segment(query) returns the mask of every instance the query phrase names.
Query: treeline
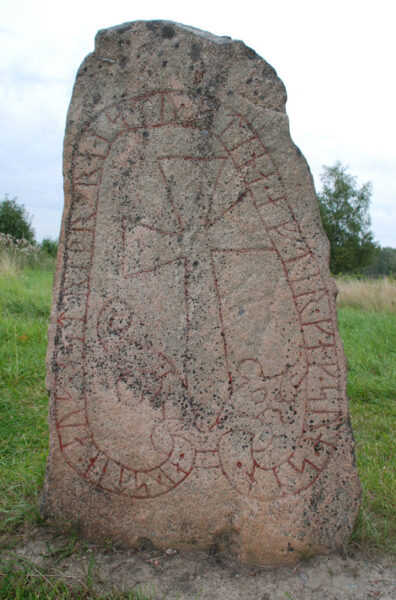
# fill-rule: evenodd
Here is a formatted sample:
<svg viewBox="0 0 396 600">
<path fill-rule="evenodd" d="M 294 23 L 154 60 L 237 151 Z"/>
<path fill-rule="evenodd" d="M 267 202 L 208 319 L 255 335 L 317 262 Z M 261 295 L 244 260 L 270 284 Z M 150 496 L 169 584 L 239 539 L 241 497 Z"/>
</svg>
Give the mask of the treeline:
<svg viewBox="0 0 396 600">
<path fill-rule="evenodd" d="M 388 247 L 383 248 L 375 241 L 371 228 L 371 222 L 369 211 L 372 193 L 372 184 L 368 182 L 358 187 L 356 178 L 348 173 L 347 168 L 338 161 L 332 167 L 324 166 L 321 175 L 322 188 L 318 195 L 318 201 L 323 227 L 330 242 L 330 269 L 333 274 L 351 274 L 374 277 L 389 276 L 396 276 L 396 249 Z"/>
<path fill-rule="evenodd" d="M 324 165 L 321 176 L 322 187 L 318 195 L 318 201 L 323 227 L 330 242 L 330 269 L 333 274 L 351 274 L 371 277 L 396 276 L 396 248 L 382 247 L 374 239 L 369 212 L 372 193 L 372 185 L 369 181 L 358 188 L 356 177 L 349 174 L 347 168 L 339 161 L 330 167 Z M 0 234 L 8 236 L 2 240 L 3 245 L 11 240 L 28 242 L 32 248 L 39 248 L 46 256 L 56 257 L 58 242 L 47 237 L 38 245 L 31 223 L 32 219 L 22 204 L 18 203 L 16 198 L 11 199 L 6 195 L 0 202 Z"/>
<path fill-rule="evenodd" d="M 383 248 L 379 247 L 374 260 L 372 264 L 363 268 L 362 270 L 362 274 L 369 277 L 382 277 L 387 276 L 396 277 L 396 248 L 388 247 Z"/>
</svg>

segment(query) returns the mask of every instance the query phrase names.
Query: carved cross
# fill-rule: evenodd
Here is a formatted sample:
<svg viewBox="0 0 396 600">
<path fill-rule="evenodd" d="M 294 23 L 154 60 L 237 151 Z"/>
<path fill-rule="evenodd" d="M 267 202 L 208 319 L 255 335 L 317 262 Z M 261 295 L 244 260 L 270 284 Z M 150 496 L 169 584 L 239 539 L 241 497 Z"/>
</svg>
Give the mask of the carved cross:
<svg viewBox="0 0 396 600">
<path fill-rule="evenodd" d="M 124 277 L 131 278 L 158 270 L 172 263 L 182 266 L 185 300 L 186 346 L 184 366 L 186 386 L 194 399 L 194 403 L 205 407 L 207 427 L 219 420 L 222 409 L 233 393 L 232 369 L 229 360 L 226 335 L 226 325 L 223 321 L 221 293 L 216 272 L 222 253 L 264 250 L 274 250 L 265 234 L 256 210 L 246 188 L 241 182 L 235 187 L 236 197 L 219 199 L 214 203 L 216 189 L 228 157 L 199 158 L 193 157 L 170 157 L 157 160 L 167 192 L 167 205 L 163 212 L 165 216 L 154 224 L 142 216 L 137 223 L 125 220 L 123 227 L 124 243 L 124 256 L 123 271 Z"/>
</svg>

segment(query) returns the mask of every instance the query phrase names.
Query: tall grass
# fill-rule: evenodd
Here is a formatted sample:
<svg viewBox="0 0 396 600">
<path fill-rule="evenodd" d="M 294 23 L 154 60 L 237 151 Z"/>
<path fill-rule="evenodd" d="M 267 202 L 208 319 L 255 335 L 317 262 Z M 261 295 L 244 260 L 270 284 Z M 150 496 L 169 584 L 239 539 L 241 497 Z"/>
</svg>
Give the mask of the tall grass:
<svg viewBox="0 0 396 600">
<path fill-rule="evenodd" d="M 396 280 L 391 278 L 373 279 L 358 279 L 338 277 L 336 282 L 339 293 L 337 303 L 340 308 L 347 306 L 374 311 L 384 311 L 388 310 L 396 314 Z"/>
<path fill-rule="evenodd" d="M 0 263 L 4 267 L 0 272 L 0 535 L 11 531 L 15 525 L 25 520 L 38 521 L 37 498 L 42 482 L 48 445 L 47 414 L 47 396 L 45 388 L 45 361 L 47 329 L 50 306 L 53 269 L 37 267 L 20 267 L 19 257 L 14 261 L 7 252 Z"/>
<path fill-rule="evenodd" d="M 54 263 L 54 259 L 43 246 L 32 244 L 25 239 L 15 240 L 11 235 L 0 232 L 0 273 L 7 273 L 16 275 L 20 270 L 27 267 L 38 268 L 41 270 L 53 270 Z"/>
<path fill-rule="evenodd" d="M 351 307 L 339 308 L 339 326 L 348 362 L 348 393 L 351 417 L 356 446 L 357 465 L 362 484 L 363 492 L 362 506 L 356 523 L 353 540 L 365 549 L 375 548 L 394 554 L 396 550 L 396 421 L 396 316 L 388 311 L 379 312 L 367 311 Z"/>
</svg>

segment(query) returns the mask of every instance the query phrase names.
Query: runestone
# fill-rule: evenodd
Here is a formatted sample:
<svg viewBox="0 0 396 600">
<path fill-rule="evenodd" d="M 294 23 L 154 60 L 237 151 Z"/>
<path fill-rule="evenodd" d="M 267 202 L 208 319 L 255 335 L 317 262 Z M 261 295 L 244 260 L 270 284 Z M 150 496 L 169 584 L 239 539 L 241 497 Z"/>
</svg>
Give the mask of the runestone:
<svg viewBox="0 0 396 600">
<path fill-rule="evenodd" d="M 328 270 L 328 242 L 321 227 L 312 179 L 306 162 L 290 138 L 283 85 L 272 68 L 245 44 L 168 21 L 126 23 L 97 33 L 95 49 L 79 68 L 67 120 L 64 151 L 65 201 L 49 334 L 48 387 L 51 395 L 49 460 L 41 504 L 42 513 L 55 522 L 78 523 L 85 537 L 99 542 L 109 538 L 119 545 L 229 552 L 244 562 L 264 565 L 297 561 L 305 553 L 332 552 L 350 536 L 360 497 L 346 397 L 346 364 L 337 328 L 334 285 Z"/>
</svg>

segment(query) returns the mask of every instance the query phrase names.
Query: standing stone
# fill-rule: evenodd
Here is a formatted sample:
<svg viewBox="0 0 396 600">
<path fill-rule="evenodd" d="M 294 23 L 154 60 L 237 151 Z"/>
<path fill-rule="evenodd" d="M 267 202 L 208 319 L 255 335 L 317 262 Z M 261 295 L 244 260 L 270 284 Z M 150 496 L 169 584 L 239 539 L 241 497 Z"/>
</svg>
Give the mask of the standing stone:
<svg viewBox="0 0 396 600">
<path fill-rule="evenodd" d="M 329 245 L 321 227 L 311 173 L 289 134 L 285 89 L 272 67 L 242 43 L 170 22 L 132 22 L 97 33 L 95 51 L 86 58 L 78 72 L 68 116 L 64 150 L 65 204 L 55 282 L 48 355 L 48 386 L 51 394 L 49 458 L 41 511 L 53 521 L 78 524 L 88 539 L 102 541 L 108 538 L 124 546 L 147 545 L 185 550 L 213 548 L 233 554 L 246 563 L 265 564 L 297 561 L 303 554 L 335 551 L 350 535 L 361 497 L 347 412 L 345 359 L 337 328 L 334 285 L 328 273 Z"/>
</svg>

